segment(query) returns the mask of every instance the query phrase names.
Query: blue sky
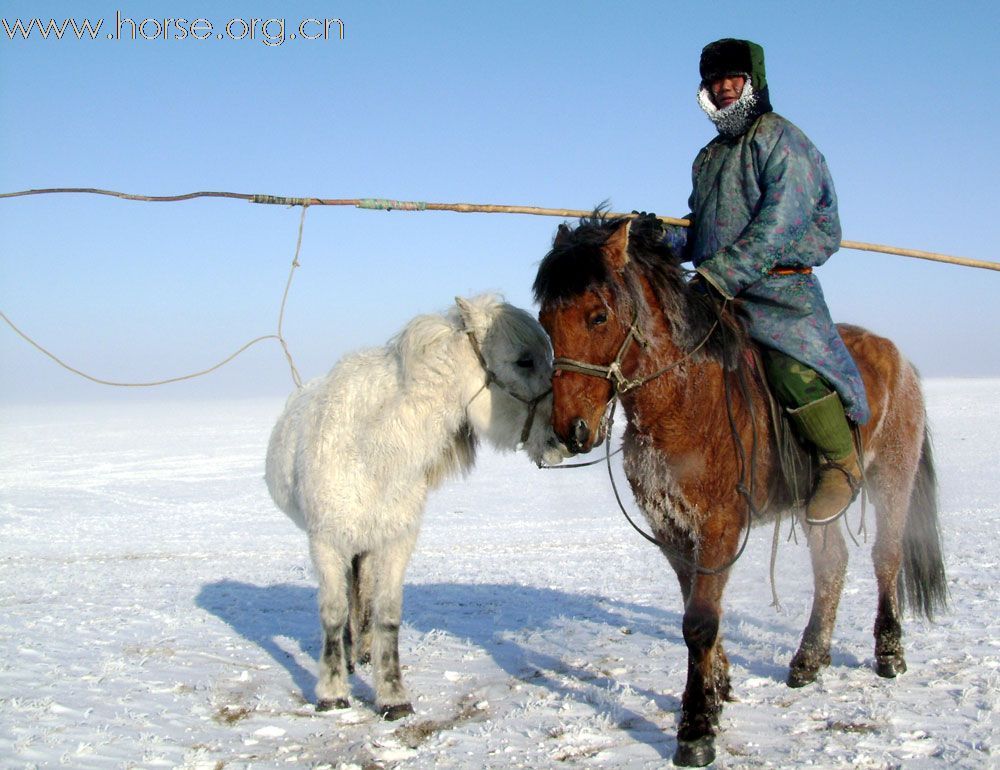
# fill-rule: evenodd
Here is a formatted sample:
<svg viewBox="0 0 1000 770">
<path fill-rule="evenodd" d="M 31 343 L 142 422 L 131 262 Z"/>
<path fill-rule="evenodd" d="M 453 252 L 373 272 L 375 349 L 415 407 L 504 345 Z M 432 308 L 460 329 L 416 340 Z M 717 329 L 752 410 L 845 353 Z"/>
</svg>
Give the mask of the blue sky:
<svg viewBox="0 0 1000 770">
<path fill-rule="evenodd" d="M 104 19 L 98 40 L 9 39 L 0 28 L 0 192 L 54 186 L 99 187 L 143 194 L 173 194 L 205 189 L 335 198 L 377 197 L 587 209 L 608 198 L 616 210 L 642 209 L 679 216 L 685 214 L 692 158 L 714 131 L 695 103 L 698 57 L 703 44 L 723 36 L 750 38 L 764 45 L 773 105 L 807 132 L 826 157 L 838 188 L 844 237 L 998 261 L 997 97 L 993 90 L 1000 11 L 989 2 L 760 2 L 258 3 L 3 2 L 2 19 Z M 220 200 L 157 204 L 67 195 L 0 200 L 0 310 L 69 363 L 103 378 L 151 380 L 205 368 L 256 336 L 273 332 L 295 239 L 300 210 Z M 559 220 L 528 216 L 310 208 L 284 329 L 303 376 L 321 375 L 347 350 L 381 343 L 414 314 L 447 306 L 455 295 L 500 290 L 515 304 L 531 306 L 530 285 Z M 1000 273 L 844 250 L 819 271 L 834 318 L 861 324 L 894 339 L 926 376 L 1000 376 Z M 134 21 L 205 17 L 219 32 L 230 19 L 284 18 L 286 36 L 304 19 L 341 18 L 345 38 L 267 44 L 262 40 L 107 40 L 117 14 Z M 10 401 L 151 397 L 93 385 L 66 373 L 0 326 L 0 398 Z M 265 342 L 210 378 L 160 389 L 156 397 L 278 395 L 292 387 L 279 347 Z"/>
</svg>

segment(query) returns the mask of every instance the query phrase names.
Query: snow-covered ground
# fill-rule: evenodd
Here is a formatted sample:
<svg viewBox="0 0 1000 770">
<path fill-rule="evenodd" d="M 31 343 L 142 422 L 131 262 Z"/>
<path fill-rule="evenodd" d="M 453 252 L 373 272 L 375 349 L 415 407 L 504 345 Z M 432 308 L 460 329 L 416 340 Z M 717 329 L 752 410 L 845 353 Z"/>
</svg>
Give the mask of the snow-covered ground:
<svg viewBox="0 0 1000 770">
<path fill-rule="evenodd" d="M 385 723 L 373 713 L 369 670 L 354 677 L 352 709 L 318 714 L 311 708 L 320 635 L 305 537 L 271 504 L 262 480 L 265 445 L 279 401 L 0 408 L 0 767 L 361 768 L 655 768 L 669 766 L 686 662 L 676 581 L 660 555 L 631 531 L 614 507 L 604 468 L 538 472 L 523 456 L 483 453 L 471 478 L 452 482 L 432 496 L 406 586 L 400 655 L 417 714 L 401 722 Z M 833 647 L 833 663 L 817 684 L 795 691 L 784 686 L 786 668 L 806 621 L 812 590 L 804 544 L 783 543 L 777 585 L 782 609 L 769 607 L 770 528 L 757 529 L 728 586 L 723 625 L 737 699 L 723 714 L 716 767 L 973 768 L 1000 766 L 1000 474 L 1000 380 L 932 380 L 925 385 L 936 442 L 951 609 L 935 625 L 910 619 L 904 626 L 909 672 L 895 681 L 881 680 L 872 671 L 875 592 L 868 546 L 855 547 Z"/>
</svg>

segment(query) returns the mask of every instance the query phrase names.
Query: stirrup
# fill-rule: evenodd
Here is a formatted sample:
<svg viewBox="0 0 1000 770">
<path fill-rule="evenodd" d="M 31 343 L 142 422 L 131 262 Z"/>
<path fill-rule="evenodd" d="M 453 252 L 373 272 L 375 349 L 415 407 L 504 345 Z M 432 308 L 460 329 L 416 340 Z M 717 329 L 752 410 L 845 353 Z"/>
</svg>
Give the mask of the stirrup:
<svg viewBox="0 0 1000 770">
<path fill-rule="evenodd" d="M 804 516 L 804 522 L 811 526 L 827 526 L 836 522 L 843 518 L 851 504 L 853 503 L 855 498 L 851 498 L 853 499 L 839 512 L 833 516 L 825 519 L 812 519 L 807 516 Z"/>
<path fill-rule="evenodd" d="M 811 526 L 826 526 L 839 521 L 857 498 L 863 483 L 862 479 L 856 478 L 840 463 L 828 459 L 818 467 L 818 471 L 821 472 L 827 469 L 835 469 L 843 473 L 846 478 L 852 494 L 850 500 L 839 512 L 832 516 L 824 519 L 812 519 L 805 515 L 803 517 L 805 523 Z"/>
</svg>

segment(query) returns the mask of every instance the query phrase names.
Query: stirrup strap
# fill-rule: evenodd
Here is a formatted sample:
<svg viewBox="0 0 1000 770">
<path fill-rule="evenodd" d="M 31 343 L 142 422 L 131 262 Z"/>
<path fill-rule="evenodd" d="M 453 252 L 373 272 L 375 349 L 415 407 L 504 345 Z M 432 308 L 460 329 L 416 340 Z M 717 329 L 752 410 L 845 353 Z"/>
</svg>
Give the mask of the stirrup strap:
<svg viewBox="0 0 1000 770">
<path fill-rule="evenodd" d="M 823 462 L 818 466 L 818 471 L 821 472 L 827 469 L 835 469 L 841 472 L 846 478 L 853 495 L 852 502 L 862 488 L 862 479 L 853 475 L 842 463 L 825 458 Z"/>
</svg>

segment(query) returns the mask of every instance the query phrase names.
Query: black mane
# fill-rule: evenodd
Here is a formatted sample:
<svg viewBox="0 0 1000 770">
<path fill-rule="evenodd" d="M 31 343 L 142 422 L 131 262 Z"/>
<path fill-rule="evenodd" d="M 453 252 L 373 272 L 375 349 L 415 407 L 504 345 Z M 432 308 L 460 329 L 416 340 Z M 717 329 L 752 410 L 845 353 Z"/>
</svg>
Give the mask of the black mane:
<svg viewBox="0 0 1000 770">
<path fill-rule="evenodd" d="M 598 208 L 590 217 L 582 218 L 576 228 L 572 229 L 565 224 L 560 225 L 551 249 L 541 261 L 533 286 L 535 301 L 540 304 L 557 303 L 574 298 L 592 287 L 607 283 L 609 278 L 602 250 L 610 236 L 626 219 L 620 217 L 609 218 Z"/>
<path fill-rule="evenodd" d="M 731 312 L 721 315 L 715 299 L 692 289 L 687 278 L 689 272 L 681 266 L 681 256 L 675 253 L 663 236 L 663 225 L 654 216 L 640 216 L 632 221 L 628 243 L 628 262 L 621 277 L 625 292 L 619 291 L 618 282 L 612 280 L 602 250 L 609 238 L 628 218 L 608 217 L 600 207 L 591 216 L 582 218 L 576 228 L 560 225 L 552 248 L 541 261 L 533 286 L 535 301 L 541 305 L 566 303 L 591 289 L 602 286 L 611 290 L 615 302 L 627 313 L 638 313 L 640 325 L 648 326 L 650 310 L 644 298 L 640 278 L 648 281 L 662 306 L 678 346 L 687 351 L 693 350 L 708 336 L 717 320 L 723 318 L 727 334 L 713 333 L 701 352 L 726 364 L 729 369 L 737 363 L 739 351 L 746 345 L 746 332 Z"/>
</svg>

